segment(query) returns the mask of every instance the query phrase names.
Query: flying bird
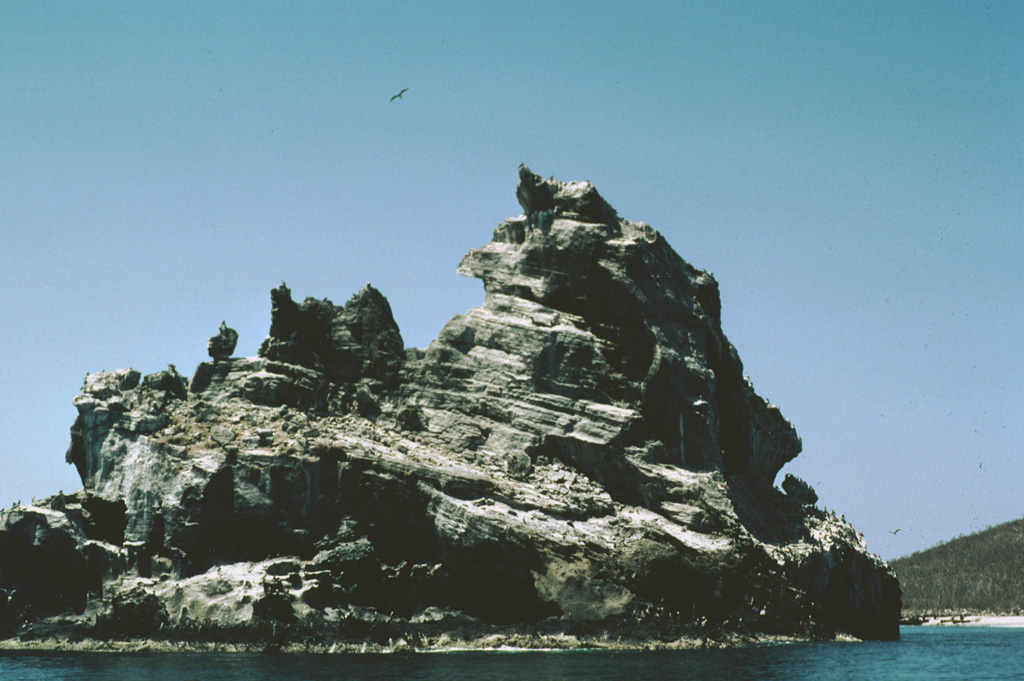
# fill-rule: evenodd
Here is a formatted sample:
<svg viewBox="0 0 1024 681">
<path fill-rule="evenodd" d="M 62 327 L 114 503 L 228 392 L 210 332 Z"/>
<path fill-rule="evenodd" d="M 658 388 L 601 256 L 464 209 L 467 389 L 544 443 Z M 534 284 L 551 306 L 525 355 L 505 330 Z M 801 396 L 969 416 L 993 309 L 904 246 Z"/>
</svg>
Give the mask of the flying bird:
<svg viewBox="0 0 1024 681">
<path fill-rule="evenodd" d="M 391 102 L 395 100 L 395 99 L 402 98 L 402 95 L 410 88 L 404 88 L 397 94 L 391 97 L 392 98 L 388 101 Z"/>
<path fill-rule="evenodd" d="M 889 531 L 891 535 L 892 534 L 895 535 L 899 533 L 900 532 L 902 528 L 900 528 L 893 530 Z"/>
</svg>

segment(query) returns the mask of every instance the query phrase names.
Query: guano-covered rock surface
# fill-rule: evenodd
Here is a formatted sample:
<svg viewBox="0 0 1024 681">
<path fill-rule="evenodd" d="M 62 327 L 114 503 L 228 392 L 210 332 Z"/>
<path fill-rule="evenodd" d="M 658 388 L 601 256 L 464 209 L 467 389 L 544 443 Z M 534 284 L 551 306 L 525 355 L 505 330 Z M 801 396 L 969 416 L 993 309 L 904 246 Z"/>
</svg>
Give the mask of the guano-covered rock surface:
<svg viewBox="0 0 1024 681">
<path fill-rule="evenodd" d="M 131 369 L 90 374 L 78 396 L 67 459 L 80 473 L 83 489 L 0 512 L 0 638 L 104 641 L 138 639 L 271 646 L 441 647 L 459 645 L 668 645 L 675 641 L 724 641 L 775 636 L 897 638 L 901 590 L 887 565 L 866 550 L 862 537 L 839 517 L 816 508 L 814 490 L 792 476 L 775 489 L 780 469 L 800 452 L 800 438 L 778 408 L 756 394 L 721 326 L 717 282 L 679 257 L 654 228 L 620 219 L 590 183 L 544 180 L 523 167 L 516 193 L 525 213 L 499 224 L 490 243 L 465 255 L 458 272 L 484 281 L 484 304 L 452 319 L 426 350 L 406 349 L 385 297 L 368 285 L 343 306 L 311 298 L 297 304 L 284 284 L 271 292 L 271 329 L 256 358 L 231 357 L 238 335 L 224 324 L 209 342 L 210 358 L 188 379 L 174 368 L 144 376 Z"/>
</svg>

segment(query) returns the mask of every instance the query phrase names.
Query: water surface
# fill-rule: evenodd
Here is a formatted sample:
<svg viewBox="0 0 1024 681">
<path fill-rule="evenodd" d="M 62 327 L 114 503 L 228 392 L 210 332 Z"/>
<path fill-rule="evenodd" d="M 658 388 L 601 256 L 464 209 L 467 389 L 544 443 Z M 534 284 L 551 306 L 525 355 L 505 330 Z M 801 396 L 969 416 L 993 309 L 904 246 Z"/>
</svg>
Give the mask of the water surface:
<svg viewBox="0 0 1024 681">
<path fill-rule="evenodd" d="M 357 680 L 432 681 L 563 681 L 589 679 L 668 680 L 782 680 L 863 679 L 872 681 L 962 679 L 1024 679 L 1024 629 L 969 627 L 905 627 L 901 642 L 803 643 L 738 649 L 643 652 L 599 651 L 507 652 L 464 652 L 393 655 L 379 654 L 283 655 L 202 653 L 0 653 L 0 681 L 72 680 L 137 681 L 283 681 Z"/>
</svg>

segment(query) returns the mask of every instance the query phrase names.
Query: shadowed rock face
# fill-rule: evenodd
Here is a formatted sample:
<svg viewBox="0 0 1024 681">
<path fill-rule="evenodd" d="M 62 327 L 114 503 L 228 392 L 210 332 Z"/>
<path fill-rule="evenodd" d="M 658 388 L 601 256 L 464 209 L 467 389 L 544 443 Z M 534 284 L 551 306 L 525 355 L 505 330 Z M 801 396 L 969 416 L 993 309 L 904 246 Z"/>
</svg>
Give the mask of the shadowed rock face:
<svg viewBox="0 0 1024 681">
<path fill-rule="evenodd" d="M 864 638 L 898 637 L 899 587 L 887 565 L 866 551 L 862 537 L 841 519 L 815 508 L 813 490 L 788 482 L 786 495 L 773 486 L 780 468 L 801 451 L 795 429 L 745 378 L 737 352 L 722 332 L 717 282 L 681 259 L 651 226 L 622 220 L 590 184 L 544 180 L 521 167 L 517 195 L 525 213 L 498 226 L 490 243 L 467 254 L 458 271 L 484 281 L 484 304 L 451 320 L 426 350 L 406 350 L 385 298 L 368 285 L 343 307 L 311 298 L 296 304 L 284 284 L 272 291 L 271 332 L 256 358 L 214 357 L 188 381 L 171 369 L 144 378 L 132 369 L 89 375 L 79 396 L 68 459 L 82 475 L 83 490 L 0 514 L 0 633 L 11 635 L 147 636 L 241 640 L 405 641 L 428 647 L 493 635 L 571 635 L 581 642 L 613 638 L 639 646 L 653 639 L 739 635 L 829 636 L 842 631 Z M 50 572 L 26 568 L 51 561 L 65 567 Z"/>
</svg>

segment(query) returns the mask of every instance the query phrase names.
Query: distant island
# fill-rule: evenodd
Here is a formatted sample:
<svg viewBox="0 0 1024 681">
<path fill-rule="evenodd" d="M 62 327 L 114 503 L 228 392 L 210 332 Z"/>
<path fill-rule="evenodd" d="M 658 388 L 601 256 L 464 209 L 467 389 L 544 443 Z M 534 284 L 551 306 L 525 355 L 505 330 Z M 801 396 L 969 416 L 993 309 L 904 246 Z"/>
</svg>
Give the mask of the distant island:
<svg viewBox="0 0 1024 681">
<path fill-rule="evenodd" d="M 922 622 L 930 619 L 954 621 L 981 615 L 1024 616 L 1024 518 L 991 527 L 973 534 L 956 538 L 931 548 L 893 561 L 892 566 L 896 571 L 903 589 L 903 613 L 907 622 Z"/>
<path fill-rule="evenodd" d="M 67 461 L 77 469 L 83 488 L 0 511 L 0 637 L 10 646 L 138 648 L 148 646 L 283 650 L 406 650 L 513 647 L 668 647 L 788 639 L 897 639 L 901 589 L 889 565 L 866 550 L 863 537 L 840 517 L 817 508 L 814 489 L 791 475 L 774 487 L 781 468 L 801 451 L 801 439 L 779 409 L 756 393 L 722 327 L 718 282 L 680 258 L 657 230 L 620 218 L 590 183 L 546 180 L 521 166 L 516 194 L 525 214 L 501 222 L 488 244 L 467 254 L 457 271 L 484 281 L 484 304 L 452 319 L 427 349 L 406 348 L 386 297 L 369 285 L 343 305 L 312 297 L 297 303 L 284 283 L 271 292 L 270 330 L 256 357 L 233 357 L 238 335 L 225 322 L 208 341 L 209 358 L 188 379 L 173 366 L 149 375 L 128 368 L 88 374 L 78 396 Z"/>
</svg>

